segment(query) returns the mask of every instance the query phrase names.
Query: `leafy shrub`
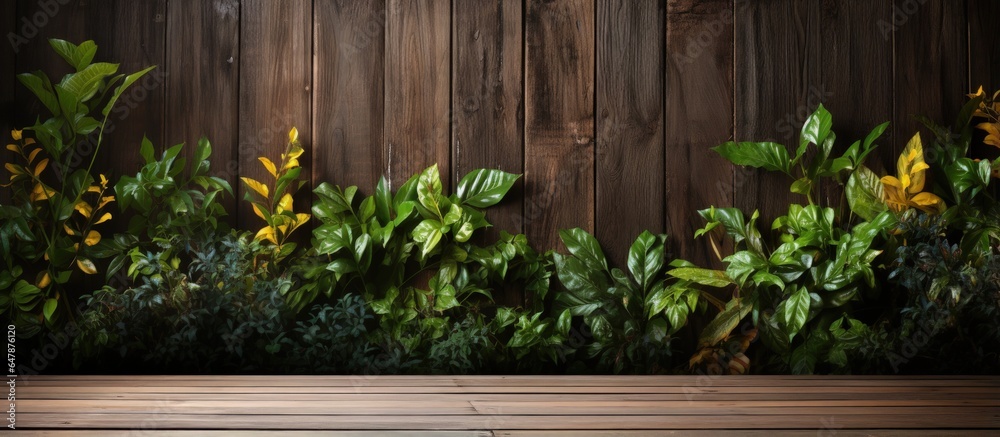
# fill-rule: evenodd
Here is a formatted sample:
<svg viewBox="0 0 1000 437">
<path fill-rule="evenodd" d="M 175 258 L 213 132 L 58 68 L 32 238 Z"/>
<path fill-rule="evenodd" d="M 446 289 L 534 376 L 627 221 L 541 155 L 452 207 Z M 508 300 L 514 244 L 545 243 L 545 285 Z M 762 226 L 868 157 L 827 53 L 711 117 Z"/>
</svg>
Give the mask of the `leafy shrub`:
<svg viewBox="0 0 1000 437">
<path fill-rule="evenodd" d="M 283 294 L 293 285 L 289 279 L 269 276 L 253 259 L 262 249 L 246 235 L 233 233 L 212 241 L 205 241 L 187 248 L 165 248 L 163 252 L 148 253 L 133 262 L 142 273 L 140 284 L 123 292 L 107 287 L 83 298 L 89 307 L 82 316 L 81 333 L 74 342 L 78 363 L 96 364 L 103 362 L 154 372 L 226 372 L 271 369 L 272 354 L 278 351 L 286 321 Z M 179 263 L 164 260 L 164 252 L 185 254 L 193 260 L 186 270 L 179 269 Z"/>
<path fill-rule="evenodd" d="M 16 325 L 19 336 L 31 336 L 41 331 L 43 326 L 56 327 L 67 319 L 74 304 L 73 287 L 67 286 L 76 271 L 89 275 L 97 274 L 95 260 L 101 257 L 97 245 L 103 237 L 95 227 L 111 218 L 105 207 L 115 199 L 108 194 L 109 182 L 103 174 L 94 176 L 93 166 L 102 142 L 108 115 L 124 91 L 153 67 L 129 75 L 117 74 L 118 64 L 92 62 L 98 49 L 92 40 L 78 45 L 52 38 L 49 45 L 75 70 L 54 84 L 45 73 L 40 71 L 18 75 L 18 80 L 39 99 L 52 116 L 29 127 L 11 132 L 15 143 L 6 147 L 18 156 L 18 161 L 5 163 L 5 168 L 11 175 L 6 186 L 12 189 L 13 204 L 0 206 L 0 254 L 5 262 L 0 273 L 0 310 Z M 89 165 L 79 168 L 77 149 L 84 141 L 93 145 Z M 34 138 L 24 136 L 24 131 L 31 132 Z"/>
</svg>

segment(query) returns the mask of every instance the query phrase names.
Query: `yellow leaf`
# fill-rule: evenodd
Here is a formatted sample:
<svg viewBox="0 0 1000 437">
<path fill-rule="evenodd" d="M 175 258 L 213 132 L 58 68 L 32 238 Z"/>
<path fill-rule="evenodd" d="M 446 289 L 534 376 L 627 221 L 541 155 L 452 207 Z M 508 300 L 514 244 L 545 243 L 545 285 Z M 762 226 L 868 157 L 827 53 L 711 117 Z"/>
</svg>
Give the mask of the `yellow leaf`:
<svg viewBox="0 0 1000 437">
<path fill-rule="evenodd" d="M 269 241 L 275 244 L 278 244 L 275 238 L 274 231 L 271 227 L 268 226 L 260 229 L 254 238 L 257 241 L 265 241 L 263 240 Z"/>
<path fill-rule="evenodd" d="M 22 138 L 22 131 L 20 130 L 11 130 L 11 135 L 15 141 L 20 141 Z"/>
<path fill-rule="evenodd" d="M 85 219 L 90 219 L 92 214 L 93 209 L 92 209 L 91 205 L 84 201 L 80 201 L 75 205 L 74 209 L 80 213 Z"/>
<path fill-rule="evenodd" d="M 304 213 L 300 213 L 296 214 L 296 221 L 297 225 L 301 225 L 309 221 L 310 217 L 311 217 L 310 214 Z"/>
<path fill-rule="evenodd" d="M 100 186 L 96 185 L 90 185 L 86 191 L 88 193 L 101 193 L 103 190 Z"/>
<path fill-rule="evenodd" d="M 944 201 L 936 195 L 928 192 L 922 192 L 912 197 L 911 200 L 912 204 L 923 211 L 933 214 L 939 214 L 944 212 L 946 208 Z"/>
<path fill-rule="evenodd" d="M 40 147 L 39 149 L 35 149 L 29 153 L 28 160 L 28 162 L 30 165 L 41 151 Z"/>
<path fill-rule="evenodd" d="M 292 128 L 289 132 L 288 137 L 289 135 L 289 142 L 294 143 L 298 141 L 298 133 L 297 128 L 293 127 Z"/>
<path fill-rule="evenodd" d="M 79 235 L 76 231 L 69 227 L 67 223 L 63 223 L 64 230 L 68 235 L 72 236 Z"/>
<path fill-rule="evenodd" d="M 264 220 L 266 220 L 265 216 L 256 203 L 251 203 L 254 213 L 259 217 Z"/>
<path fill-rule="evenodd" d="M 46 200 L 50 198 L 55 194 L 54 190 L 44 185 L 45 184 L 37 183 L 34 187 L 29 199 L 33 202 L 41 200 Z"/>
<path fill-rule="evenodd" d="M 46 271 L 42 273 L 40 277 L 36 283 L 36 287 L 43 289 L 48 286 L 51 282 L 51 278 L 48 272 Z"/>
<path fill-rule="evenodd" d="M 292 211 L 293 207 L 293 201 L 292 197 L 289 193 L 285 193 L 280 200 L 276 211 L 279 214 L 285 211 Z"/>
<path fill-rule="evenodd" d="M 36 143 L 36 141 L 32 138 L 25 138 L 24 140 L 24 144 L 27 145 L 31 145 Z"/>
<path fill-rule="evenodd" d="M 275 164 L 271 160 L 266 157 L 259 157 L 258 159 L 264 166 L 267 170 L 273 177 L 277 178 L 277 169 Z"/>
<path fill-rule="evenodd" d="M 981 96 L 984 94 L 983 86 L 981 85 L 978 90 L 977 92 L 971 94 L 967 94 L 967 98 L 968 97 L 971 99 L 976 97 Z"/>
<path fill-rule="evenodd" d="M 95 225 L 100 224 L 109 220 L 112 218 L 112 214 L 106 212 L 96 221 L 94 223 Z"/>
<path fill-rule="evenodd" d="M 292 158 L 287 161 L 286 162 L 282 169 L 282 170 L 286 170 L 298 167 L 300 166 L 300 164 L 298 160 L 294 158 Z"/>
<path fill-rule="evenodd" d="M 19 175 L 24 173 L 23 169 L 19 166 L 12 163 L 6 163 L 5 165 L 5 169 L 9 172 L 14 175 Z"/>
<path fill-rule="evenodd" d="M 885 176 L 881 178 L 881 181 L 884 185 L 894 187 L 901 189 L 903 188 L 901 183 L 896 177 L 890 176 Z"/>
<path fill-rule="evenodd" d="M 269 190 L 267 186 L 255 180 L 251 179 L 247 177 L 241 177 L 241 180 L 251 189 L 259 194 L 265 198 L 269 198 Z"/>
<path fill-rule="evenodd" d="M 925 175 L 923 170 L 915 171 L 916 168 L 921 167 L 927 168 L 923 156 L 922 143 L 918 132 L 910 140 L 897 161 L 897 175 L 903 183 L 903 188 L 910 193 L 918 193 L 923 191 L 925 180 Z"/>
<path fill-rule="evenodd" d="M 8 144 L 6 147 L 6 149 L 12 152 L 16 153 L 20 153 L 20 150 L 18 146 L 14 144 Z"/>
<path fill-rule="evenodd" d="M 89 246 L 93 246 L 100 242 L 101 238 L 101 234 L 94 230 L 88 232 L 87 236 L 84 241 L 85 245 Z"/>
<path fill-rule="evenodd" d="M 82 272 L 90 275 L 98 273 L 96 267 L 91 260 L 84 258 L 79 258 L 76 262 L 77 265 Z"/>
<path fill-rule="evenodd" d="M 300 147 L 294 147 L 289 151 L 288 156 L 288 158 L 293 159 L 295 159 L 299 157 L 304 153 L 304 149 Z"/>
<path fill-rule="evenodd" d="M 98 209 L 102 208 L 109 203 L 114 202 L 115 200 L 115 196 L 102 196 L 100 200 L 98 205 Z"/>
<path fill-rule="evenodd" d="M 100 181 L 100 185 L 103 187 L 107 187 L 109 181 L 108 180 L 104 174 L 99 174 Z"/>
<path fill-rule="evenodd" d="M 47 166 L 49 162 L 49 158 L 44 158 L 46 159 L 41 160 L 37 166 L 35 168 L 33 173 L 35 177 L 38 177 Z"/>
</svg>

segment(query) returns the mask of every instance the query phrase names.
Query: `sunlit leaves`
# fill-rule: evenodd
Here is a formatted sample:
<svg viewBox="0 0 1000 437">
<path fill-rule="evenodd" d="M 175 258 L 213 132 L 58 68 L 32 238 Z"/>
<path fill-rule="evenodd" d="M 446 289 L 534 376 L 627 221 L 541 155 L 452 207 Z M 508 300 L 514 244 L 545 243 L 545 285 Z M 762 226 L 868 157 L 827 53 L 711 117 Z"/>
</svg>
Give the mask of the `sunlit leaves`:
<svg viewBox="0 0 1000 437">
<path fill-rule="evenodd" d="M 918 132 L 912 137 L 897 160 L 897 176 L 885 176 L 881 178 L 884 188 L 884 199 L 889 208 L 896 212 L 900 212 L 912 207 L 920 209 L 928 213 L 942 213 L 946 207 L 943 200 L 935 194 L 928 192 L 923 192 L 926 176 L 926 172 L 929 167 L 924 160 L 922 143 Z"/>
</svg>

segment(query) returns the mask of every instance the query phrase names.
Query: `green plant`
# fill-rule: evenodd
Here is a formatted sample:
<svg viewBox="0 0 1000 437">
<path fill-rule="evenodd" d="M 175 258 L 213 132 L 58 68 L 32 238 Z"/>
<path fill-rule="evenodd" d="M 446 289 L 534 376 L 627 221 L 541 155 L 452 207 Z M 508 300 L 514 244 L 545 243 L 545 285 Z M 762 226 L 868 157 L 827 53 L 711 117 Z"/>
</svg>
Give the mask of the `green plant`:
<svg viewBox="0 0 1000 437">
<path fill-rule="evenodd" d="M 285 328 L 287 318 L 282 295 L 293 285 L 289 279 L 272 276 L 255 263 L 255 257 L 264 250 L 247 235 L 232 233 L 186 247 L 168 248 L 161 252 L 146 253 L 133 260 L 141 274 L 137 285 L 122 292 L 108 286 L 84 298 L 89 308 L 82 315 L 81 332 L 74 341 L 77 364 L 101 365 L 101 369 L 120 367 L 142 368 L 154 372 L 196 372 L 241 371 L 273 368 Z M 187 268 L 181 269 L 176 256 L 164 257 L 165 252 L 184 255 L 192 260 Z"/>
<path fill-rule="evenodd" d="M 597 240 L 582 229 L 561 230 L 560 235 L 571 255 L 555 254 L 555 264 L 559 279 L 565 290 L 556 296 L 559 307 L 582 319 L 592 334 L 592 340 L 586 347 L 587 355 L 596 359 L 598 369 L 609 370 L 620 373 L 626 369 L 639 373 L 659 373 L 671 368 L 671 337 L 686 324 L 688 315 L 714 298 L 692 286 L 693 282 L 681 279 L 667 282 L 665 252 L 666 236 L 643 232 L 630 247 L 627 265 L 629 274 L 617 268 L 610 268 Z M 682 262 L 670 264 L 679 267 L 690 265 Z"/>
<path fill-rule="evenodd" d="M 135 177 L 123 176 L 115 186 L 120 206 L 124 212 L 135 212 L 129 223 L 127 234 L 116 235 L 114 240 L 105 242 L 101 246 L 107 256 L 114 256 L 106 277 L 111 277 L 132 258 L 141 257 L 143 251 L 156 247 L 170 249 L 194 242 L 210 240 L 215 234 L 225 234 L 228 230 L 226 223 L 219 220 L 227 215 L 223 206 L 216 200 L 220 193 L 232 194 L 232 187 L 222 178 L 209 176 L 211 147 L 207 139 L 201 139 L 194 152 L 191 169 L 186 171 L 186 159 L 179 156 L 184 145 L 179 144 L 167 149 L 159 160 L 155 159 L 153 144 L 145 137 L 139 150 L 145 164 Z M 168 251 L 160 255 L 165 259 L 170 259 L 174 256 Z M 135 277 L 138 269 L 130 269 L 131 276 Z"/>
<path fill-rule="evenodd" d="M 279 166 L 266 157 L 257 158 L 274 179 L 274 192 L 270 191 L 268 185 L 247 177 L 240 177 L 248 189 L 244 197 L 251 205 L 255 214 L 267 223 L 255 234 L 255 240 L 269 243 L 273 248 L 271 263 L 278 264 L 294 252 L 297 245 L 293 242 L 288 241 L 291 234 L 311 219 L 308 213 L 298 213 L 294 212 L 293 194 L 307 182 L 299 179 L 301 169 L 298 159 L 305 151 L 299 142 L 297 129 L 293 127 L 288 135 L 289 140 L 285 152 L 281 154 Z"/>
<path fill-rule="evenodd" d="M 96 246 L 102 235 L 93 227 L 112 218 L 104 209 L 115 197 L 105 195 L 109 184 L 104 175 L 94 176 L 93 166 L 102 142 L 109 114 L 123 92 L 154 67 L 128 75 L 117 74 L 118 64 L 92 62 L 98 49 L 94 41 L 86 41 L 78 46 L 63 40 L 51 39 L 50 46 L 75 70 L 54 84 L 42 71 L 18 75 L 18 80 L 37 97 L 51 114 L 50 118 L 26 128 L 35 138 L 26 138 L 19 129 L 11 133 L 16 143 L 6 147 L 17 154 L 20 163 L 9 162 L 4 166 L 11 175 L 9 183 L 4 185 L 12 189 L 13 204 L 2 206 L 3 223 L 0 228 L 0 253 L 6 262 L 0 281 L 0 309 L 18 325 L 18 334 L 26 336 L 36 334 L 45 326 L 54 326 L 72 315 L 71 276 L 77 270 L 88 275 L 98 273 L 94 259 L 101 257 Z M 72 159 L 79 156 L 78 146 L 85 142 L 92 144 L 91 159 L 85 168 L 77 168 Z"/>
<path fill-rule="evenodd" d="M 704 352 L 734 338 L 733 332 L 743 318 L 749 315 L 765 346 L 776 354 L 772 364 L 779 369 L 800 373 L 813 373 L 824 362 L 836 370 L 849 366 L 842 352 L 848 346 L 846 337 L 834 335 L 833 325 L 846 313 L 852 313 L 851 303 L 876 295 L 877 287 L 873 263 L 882 252 L 876 242 L 896 225 L 895 215 L 886 209 L 884 185 L 863 163 L 887 125 L 879 125 L 862 141 L 855 142 L 838 158 L 831 157 L 836 136 L 832 131 L 832 116 L 821 106 L 805 121 L 793 159 L 784 146 L 773 143 L 727 143 L 715 149 L 724 157 L 735 163 L 782 172 L 794 178 L 790 191 L 807 196 L 808 205 L 790 205 L 787 215 L 776 218 L 770 229 L 778 232 L 772 247 L 755 226 L 759 215 L 755 210 L 748 221 L 740 210 L 732 208 L 711 208 L 699 212 L 708 222 L 695 236 L 708 235 L 720 228 L 734 242 L 734 253 L 722 260 L 728 264 L 724 271 L 693 268 L 671 269 L 670 275 L 711 287 L 735 286 L 734 298 L 702 332 L 694 364 L 711 355 Z M 844 186 L 844 197 L 852 215 L 839 214 L 833 207 L 814 204 L 813 192 L 824 177 L 832 178 Z M 900 176 L 907 182 L 926 168 L 912 165 L 919 153 L 911 147 L 905 158 L 906 167 Z M 794 164 L 800 164 L 799 178 L 792 175 Z M 807 156 L 810 144 L 818 148 L 811 157 Z M 913 187 L 903 184 L 903 190 Z"/>
</svg>

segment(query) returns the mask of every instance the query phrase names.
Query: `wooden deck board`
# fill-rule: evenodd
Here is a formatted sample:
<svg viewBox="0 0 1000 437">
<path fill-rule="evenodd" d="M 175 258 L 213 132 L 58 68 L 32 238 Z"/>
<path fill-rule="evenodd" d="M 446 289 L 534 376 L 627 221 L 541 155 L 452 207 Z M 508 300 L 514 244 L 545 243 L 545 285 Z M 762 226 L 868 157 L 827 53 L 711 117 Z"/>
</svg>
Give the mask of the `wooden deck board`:
<svg viewBox="0 0 1000 437">
<path fill-rule="evenodd" d="M 971 431 L 988 434 L 1000 431 L 1000 376 L 973 377 L 830 377 L 754 376 L 714 378 L 704 377 L 560 376 L 36 376 L 19 378 L 16 385 L 18 434 L 55 436 L 74 435 L 113 435 L 117 432 L 141 430 L 144 434 L 189 436 L 278 435 L 295 437 L 317 435 L 308 431 L 343 431 L 347 435 L 387 435 L 498 436 L 519 437 L 529 435 L 595 437 L 609 435 L 639 436 L 654 435 L 730 436 L 753 435 L 805 436 L 828 431 L 837 435 L 937 435 Z"/>
</svg>

